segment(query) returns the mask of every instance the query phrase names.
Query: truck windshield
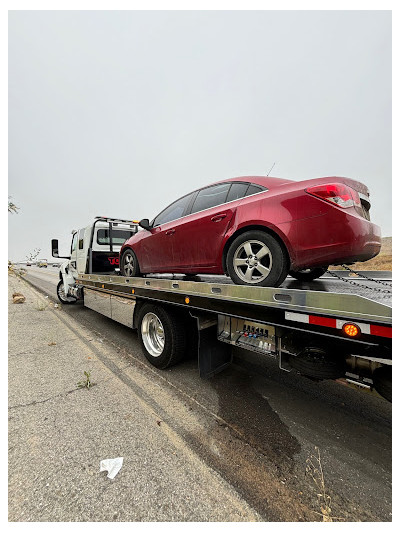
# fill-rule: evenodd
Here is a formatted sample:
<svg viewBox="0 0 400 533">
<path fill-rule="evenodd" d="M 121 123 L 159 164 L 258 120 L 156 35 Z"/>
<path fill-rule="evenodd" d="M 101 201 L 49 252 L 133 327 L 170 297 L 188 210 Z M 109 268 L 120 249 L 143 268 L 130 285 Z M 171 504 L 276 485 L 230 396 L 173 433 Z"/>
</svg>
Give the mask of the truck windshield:
<svg viewBox="0 0 400 533">
<path fill-rule="evenodd" d="M 133 235 L 133 232 L 129 230 L 124 230 L 112 229 L 112 240 L 114 245 L 121 245 L 129 238 Z M 109 229 L 98 229 L 97 234 L 97 243 L 101 245 L 110 245 L 110 238 Z"/>
</svg>

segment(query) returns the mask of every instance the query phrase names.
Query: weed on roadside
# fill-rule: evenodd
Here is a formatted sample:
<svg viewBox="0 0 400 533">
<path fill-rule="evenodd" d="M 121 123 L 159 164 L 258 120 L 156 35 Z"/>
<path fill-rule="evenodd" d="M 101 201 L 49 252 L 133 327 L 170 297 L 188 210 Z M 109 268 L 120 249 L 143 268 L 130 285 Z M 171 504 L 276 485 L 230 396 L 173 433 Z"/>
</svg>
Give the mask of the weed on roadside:
<svg viewBox="0 0 400 533">
<path fill-rule="evenodd" d="M 77 383 L 78 388 L 85 388 L 90 389 L 94 384 L 91 380 L 91 375 L 90 371 L 84 371 L 84 373 L 85 379 Z"/>
<path fill-rule="evenodd" d="M 322 516 L 322 522 L 332 522 L 336 520 L 342 520 L 344 519 L 332 516 L 331 501 L 331 497 L 327 494 L 321 460 L 319 447 L 315 446 L 316 454 L 311 454 L 306 461 L 306 475 L 309 475 L 312 479 L 318 491 L 317 495 L 319 507 L 320 507 L 321 513 L 315 513 Z"/>
</svg>

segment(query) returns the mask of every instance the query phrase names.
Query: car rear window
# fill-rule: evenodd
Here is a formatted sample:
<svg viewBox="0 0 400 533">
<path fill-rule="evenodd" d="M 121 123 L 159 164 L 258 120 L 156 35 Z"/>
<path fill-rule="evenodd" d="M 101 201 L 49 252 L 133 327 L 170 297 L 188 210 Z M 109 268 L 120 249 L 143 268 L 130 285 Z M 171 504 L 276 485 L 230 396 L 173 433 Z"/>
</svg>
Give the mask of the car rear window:
<svg viewBox="0 0 400 533">
<path fill-rule="evenodd" d="M 248 188 L 249 184 L 247 183 L 242 183 L 238 182 L 240 183 L 232 183 L 231 187 L 228 194 L 226 201 L 228 202 L 236 200 L 244 197 Z"/>
<path fill-rule="evenodd" d="M 251 184 L 250 184 L 244 196 L 249 196 L 265 190 L 263 187 Z"/>
<path fill-rule="evenodd" d="M 112 239 L 113 245 L 121 245 L 129 238 L 134 234 L 132 231 L 126 230 L 112 230 Z M 97 243 L 101 245 L 110 245 L 110 238 L 109 229 L 98 229 L 97 234 Z"/>
<path fill-rule="evenodd" d="M 230 188 L 231 184 L 229 183 L 224 183 L 216 185 L 200 190 L 195 200 L 192 208 L 190 213 L 195 213 L 215 206 L 220 205 L 226 202 L 227 194 Z"/>
</svg>

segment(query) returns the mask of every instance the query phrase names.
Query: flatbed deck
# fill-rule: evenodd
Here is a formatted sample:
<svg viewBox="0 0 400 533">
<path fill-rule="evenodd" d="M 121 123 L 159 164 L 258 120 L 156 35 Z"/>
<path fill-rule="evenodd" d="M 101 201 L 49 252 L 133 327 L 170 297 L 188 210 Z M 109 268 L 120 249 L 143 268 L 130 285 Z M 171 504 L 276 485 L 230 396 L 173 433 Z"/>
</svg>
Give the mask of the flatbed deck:
<svg viewBox="0 0 400 533">
<path fill-rule="evenodd" d="M 330 292 L 324 279 L 306 283 L 288 279 L 283 286 L 278 288 L 263 288 L 235 285 L 226 277 L 204 276 L 189 280 L 184 276 L 172 275 L 129 278 L 118 276 L 91 274 L 79 275 L 78 283 L 104 291 L 129 297 L 142 297 L 157 301 L 169 301 L 174 304 L 204 310 L 258 318 L 263 309 L 325 315 L 342 319 L 370 321 L 387 325 L 391 325 L 392 315 L 390 292 L 382 292 L 390 289 L 383 285 L 381 291 L 377 291 L 373 283 L 366 280 L 355 281 L 350 284 L 339 280 L 329 281 Z M 363 287 L 371 283 L 371 289 Z M 332 291 L 332 287 L 340 290 L 340 292 Z"/>
</svg>

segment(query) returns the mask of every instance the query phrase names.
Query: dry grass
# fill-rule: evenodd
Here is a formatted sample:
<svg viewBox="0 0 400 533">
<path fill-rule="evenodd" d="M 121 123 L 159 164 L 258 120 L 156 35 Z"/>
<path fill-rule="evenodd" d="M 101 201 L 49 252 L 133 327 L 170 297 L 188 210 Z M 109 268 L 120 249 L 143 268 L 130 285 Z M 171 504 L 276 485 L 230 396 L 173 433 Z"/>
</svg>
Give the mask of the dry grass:
<svg viewBox="0 0 400 533">
<path fill-rule="evenodd" d="M 312 479 L 316 487 L 317 491 L 318 504 L 321 511 L 318 515 L 322 517 L 322 522 L 330 522 L 343 520 L 337 517 L 332 516 L 331 499 L 326 490 L 324 474 L 322 467 L 321 458 L 319 448 L 315 445 L 315 454 L 311 454 L 306 461 L 306 475 L 309 475 Z"/>
</svg>

